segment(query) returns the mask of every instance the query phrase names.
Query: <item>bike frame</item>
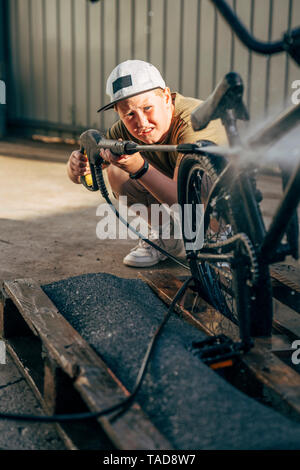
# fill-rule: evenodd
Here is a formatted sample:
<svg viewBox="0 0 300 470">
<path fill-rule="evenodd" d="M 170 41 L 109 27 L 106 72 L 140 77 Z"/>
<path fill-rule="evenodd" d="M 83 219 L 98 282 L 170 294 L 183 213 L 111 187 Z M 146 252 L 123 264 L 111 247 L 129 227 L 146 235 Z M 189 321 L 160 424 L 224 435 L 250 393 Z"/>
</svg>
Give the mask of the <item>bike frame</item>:
<svg viewBox="0 0 300 470">
<path fill-rule="evenodd" d="M 284 259 L 286 255 L 291 254 L 287 246 L 282 246 L 281 242 L 290 221 L 300 201 L 300 162 L 291 176 L 283 197 L 277 209 L 267 234 L 250 182 L 247 171 L 240 173 L 236 179 L 243 201 L 249 225 L 248 229 L 251 237 L 258 244 L 260 258 L 267 265 Z M 225 0 L 211 0 L 226 21 L 241 41 L 248 49 L 264 55 L 271 55 L 286 51 L 300 66 L 300 31 L 299 27 L 285 33 L 282 40 L 267 42 L 260 41 L 251 35 Z M 271 145 L 276 142 L 300 122 L 300 103 L 284 112 L 274 121 L 248 140 L 248 147 L 254 150 L 259 147 Z M 232 110 L 228 110 L 223 122 L 226 128 L 230 144 L 241 144 L 239 139 L 235 121 Z M 212 189 L 209 200 L 213 197 L 222 184 L 228 180 L 229 173 L 231 178 L 236 171 L 230 165 L 222 173 Z"/>
<path fill-rule="evenodd" d="M 237 169 L 238 161 L 234 155 L 231 160 L 211 189 L 208 199 L 207 204 L 214 198 L 222 186 L 227 186 L 234 183 L 238 184 L 240 193 L 242 198 L 248 224 L 247 232 L 252 240 L 255 244 L 261 259 L 265 264 L 270 264 L 284 259 L 286 255 L 290 254 L 287 246 L 282 246 L 281 242 L 290 220 L 300 201 L 300 161 L 294 171 L 287 186 L 283 197 L 274 215 L 268 232 L 266 232 L 265 226 L 254 195 L 253 189 L 249 180 L 248 174 L 249 170 L 253 170 L 253 165 L 242 169 Z M 269 124 L 248 140 L 247 147 L 254 150 L 260 147 L 266 148 L 275 143 L 297 125 L 300 121 L 300 104 L 282 113 L 276 120 Z M 236 136 L 235 125 L 230 118 L 230 124 L 224 121 L 229 140 L 233 143 L 232 138 Z M 204 148 L 201 153 L 205 152 Z"/>
<path fill-rule="evenodd" d="M 204 226 L 207 227 L 209 223 L 211 210 L 211 204 L 216 197 L 225 190 L 226 197 L 232 198 L 233 209 L 236 203 L 239 208 L 241 199 L 244 212 L 243 225 L 239 227 L 239 231 L 248 235 L 254 247 L 260 272 L 256 286 L 263 286 L 268 276 L 268 266 L 273 263 L 284 260 L 286 256 L 292 254 L 295 258 L 294 247 L 289 242 L 289 226 L 300 200 L 300 161 L 289 180 L 284 195 L 273 217 L 270 228 L 267 232 L 255 193 L 255 187 L 251 179 L 251 172 L 256 168 L 252 163 L 248 164 L 239 161 L 235 147 L 231 156 L 229 151 L 229 162 L 217 179 L 211 189 L 206 205 Z M 253 284 L 246 278 L 243 264 L 245 260 L 240 247 L 236 246 L 233 251 L 233 258 L 230 262 L 234 273 L 233 282 L 237 284 L 236 289 L 237 294 L 236 301 L 238 307 L 240 324 L 240 338 L 245 345 L 249 344 L 251 336 L 270 336 L 272 329 L 273 305 L 268 296 L 264 296 L 261 288 L 257 290 Z M 239 137 L 234 114 L 231 109 L 225 111 L 222 118 L 231 146 L 240 146 L 240 151 L 243 152 L 243 148 L 264 151 L 295 127 L 300 121 L 300 104 L 284 112 L 276 120 L 269 124 L 247 142 L 246 146 L 242 145 Z M 215 262 L 219 258 L 220 263 L 224 255 L 223 248 L 213 248 L 208 245 L 201 250 L 201 257 L 195 253 L 195 261 L 209 262 L 210 255 L 215 253 Z M 200 149 L 194 153 L 214 155 L 214 149 Z M 248 287 L 253 291 L 249 304 L 244 300 L 248 298 L 247 291 Z M 288 244 L 282 244 L 282 238 L 287 232 Z M 259 310 L 256 305 L 256 300 L 260 306 Z M 194 270 L 196 277 L 198 271 Z M 298 246 L 298 236 L 296 241 Z"/>
</svg>

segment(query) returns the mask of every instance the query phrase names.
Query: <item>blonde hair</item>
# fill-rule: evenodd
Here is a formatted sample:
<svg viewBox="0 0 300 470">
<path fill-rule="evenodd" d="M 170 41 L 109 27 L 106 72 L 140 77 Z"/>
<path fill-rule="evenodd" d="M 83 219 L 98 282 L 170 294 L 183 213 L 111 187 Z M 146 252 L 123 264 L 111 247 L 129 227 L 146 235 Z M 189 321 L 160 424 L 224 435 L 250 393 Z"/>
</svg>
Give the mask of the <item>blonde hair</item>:
<svg viewBox="0 0 300 470">
<path fill-rule="evenodd" d="M 164 90 L 161 88 L 157 88 L 153 90 L 155 94 L 162 97 L 163 95 L 164 97 Z"/>
<path fill-rule="evenodd" d="M 155 95 L 162 97 L 164 96 L 164 90 L 161 88 L 156 88 L 152 90 L 148 90 L 151 91 L 153 91 Z M 113 109 L 117 112 L 118 112 L 117 107 L 118 103 L 115 103 L 114 107 Z M 125 99 L 121 101 L 126 101 L 126 99 Z M 145 92 L 140 92 L 142 93 L 138 93 L 141 94 Z M 127 98 L 130 99 L 130 98 L 131 97 Z"/>
</svg>

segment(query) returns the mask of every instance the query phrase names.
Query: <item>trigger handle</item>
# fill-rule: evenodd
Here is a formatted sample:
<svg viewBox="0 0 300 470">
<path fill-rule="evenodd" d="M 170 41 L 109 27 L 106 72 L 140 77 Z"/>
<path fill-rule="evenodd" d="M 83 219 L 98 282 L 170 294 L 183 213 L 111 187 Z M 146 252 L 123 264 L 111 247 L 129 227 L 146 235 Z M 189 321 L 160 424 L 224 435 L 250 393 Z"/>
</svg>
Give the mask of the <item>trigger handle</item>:
<svg viewBox="0 0 300 470">
<path fill-rule="evenodd" d="M 83 176 L 80 177 L 81 184 L 87 189 L 94 192 L 99 190 L 99 187 L 97 183 L 96 178 L 94 164 L 90 163 L 90 167 L 91 173 L 87 175 Z M 80 148 L 80 153 L 86 155 L 86 151 L 82 145 Z"/>
</svg>

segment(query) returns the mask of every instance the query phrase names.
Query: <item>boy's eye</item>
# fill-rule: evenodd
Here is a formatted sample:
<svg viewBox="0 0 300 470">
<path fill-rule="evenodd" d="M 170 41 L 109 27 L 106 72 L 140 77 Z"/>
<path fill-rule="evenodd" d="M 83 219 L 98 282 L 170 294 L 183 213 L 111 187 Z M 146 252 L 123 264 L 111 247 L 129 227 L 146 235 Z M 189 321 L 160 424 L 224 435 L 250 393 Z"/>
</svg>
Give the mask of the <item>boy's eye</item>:
<svg viewBox="0 0 300 470">
<path fill-rule="evenodd" d="M 147 111 L 151 109 L 153 107 L 151 106 L 147 106 L 143 108 L 145 109 L 143 110 Z"/>
</svg>

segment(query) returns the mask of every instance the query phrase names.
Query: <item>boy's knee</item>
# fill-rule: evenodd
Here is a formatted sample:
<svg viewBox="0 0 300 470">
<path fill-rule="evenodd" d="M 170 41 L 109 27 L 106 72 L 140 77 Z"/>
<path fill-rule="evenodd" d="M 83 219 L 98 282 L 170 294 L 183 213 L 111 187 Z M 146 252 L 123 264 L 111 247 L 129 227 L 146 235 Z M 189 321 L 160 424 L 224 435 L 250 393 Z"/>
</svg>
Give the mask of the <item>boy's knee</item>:
<svg viewBox="0 0 300 470">
<path fill-rule="evenodd" d="M 113 194 L 118 200 L 120 196 L 127 196 L 127 205 L 130 206 L 136 203 L 142 204 L 148 207 L 152 204 L 157 204 L 158 202 L 149 192 L 149 191 L 142 186 L 138 181 L 130 179 L 128 174 L 122 170 L 117 167 L 111 165 L 107 168 L 108 174 L 108 178 Z"/>
<path fill-rule="evenodd" d="M 121 195 L 127 197 L 127 207 L 140 201 L 135 189 L 133 188 L 134 184 L 127 173 L 117 167 L 110 165 L 107 170 L 108 170 L 108 175 L 107 173 L 108 178 L 111 188 L 113 194 L 116 199 L 119 199 Z"/>
<path fill-rule="evenodd" d="M 109 182 L 113 192 L 116 194 L 120 195 L 124 194 L 125 187 L 126 183 L 128 180 L 128 176 L 125 172 L 113 165 L 110 165 L 107 169 L 107 174 Z"/>
</svg>

